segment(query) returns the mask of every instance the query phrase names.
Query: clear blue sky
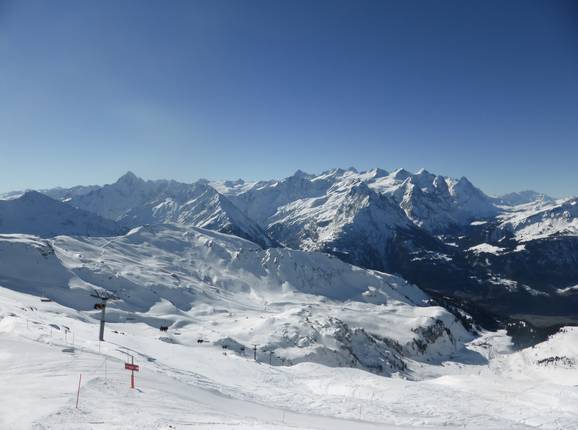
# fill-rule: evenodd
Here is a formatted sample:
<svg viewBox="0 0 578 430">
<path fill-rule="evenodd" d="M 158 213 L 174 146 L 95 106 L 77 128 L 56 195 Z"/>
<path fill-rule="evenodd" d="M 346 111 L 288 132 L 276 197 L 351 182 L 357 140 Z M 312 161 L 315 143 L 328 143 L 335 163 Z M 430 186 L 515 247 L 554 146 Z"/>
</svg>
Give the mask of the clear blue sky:
<svg viewBox="0 0 578 430">
<path fill-rule="evenodd" d="M 112 182 L 128 169 L 145 178 L 172 178 L 188 182 L 201 177 L 262 179 L 287 176 L 297 169 L 314 172 L 333 167 L 425 169 L 451 176 L 466 176 L 489 194 L 529 188 L 557 195 L 578 194 L 578 2 L 574 0 L 430 0 L 196 1 L 108 0 L 88 1 L 0 0 L 0 190 Z"/>
</svg>

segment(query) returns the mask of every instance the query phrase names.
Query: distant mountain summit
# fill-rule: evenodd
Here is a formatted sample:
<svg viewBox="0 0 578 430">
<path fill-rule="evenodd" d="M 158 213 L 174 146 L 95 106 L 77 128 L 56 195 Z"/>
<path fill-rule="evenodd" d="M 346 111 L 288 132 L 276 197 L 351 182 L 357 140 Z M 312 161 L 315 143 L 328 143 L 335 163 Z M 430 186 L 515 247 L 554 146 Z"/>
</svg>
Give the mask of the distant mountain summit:
<svg viewBox="0 0 578 430">
<path fill-rule="evenodd" d="M 519 192 L 515 192 L 502 195 L 496 198 L 496 202 L 499 204 L 513 206 L 526 204 L 536 202 L 553 203 L 555 199 L 545 194 L 530 190 L 526 190 Z"/>
</svg>

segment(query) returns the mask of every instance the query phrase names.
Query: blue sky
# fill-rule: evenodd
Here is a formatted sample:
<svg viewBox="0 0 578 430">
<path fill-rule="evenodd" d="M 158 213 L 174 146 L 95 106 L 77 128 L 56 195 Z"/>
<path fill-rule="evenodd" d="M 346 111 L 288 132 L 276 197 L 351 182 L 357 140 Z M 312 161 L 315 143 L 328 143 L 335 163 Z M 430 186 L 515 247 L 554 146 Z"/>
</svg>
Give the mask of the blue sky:
<svg viewBox="0 0 578 430">
<path fill-rule="evenodd" d="M 77 184 L 109 183 L 129 169 L 146 178 L 172 178 L 184 181 L 227 178 L 263 179 L 288 176 L 297 169 L 314 172 L 334 167 L 425 169 L 451 176 L 466 176 L 485 191 L 492 194 L 530 188 L 558 196 L 578 193 L 578 3 L 573 0 L 494 0 L 304 1 L 138 0 L 60 1 L 0 0 L 0 191 Z"/>
</svg>

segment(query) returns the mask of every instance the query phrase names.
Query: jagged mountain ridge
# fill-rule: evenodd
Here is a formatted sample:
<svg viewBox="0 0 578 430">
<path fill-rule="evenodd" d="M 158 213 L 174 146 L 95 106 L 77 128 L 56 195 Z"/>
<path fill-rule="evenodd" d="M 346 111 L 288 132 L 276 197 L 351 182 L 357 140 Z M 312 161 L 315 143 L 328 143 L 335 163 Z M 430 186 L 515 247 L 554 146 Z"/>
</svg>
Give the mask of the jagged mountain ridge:
<svg viewBox="0 0 578 430">
<path fill-rule="evenodd" d="M 422 169 L 414 175 L 402 168 L 390 173 L 381 169 L 374 169 L 362 172 L 352 169 L 333 169 L 318 175 L 311 175 L 298 171 L 291 177 L 278 181 L 263 181 L 240 187 L 238 183 L 228 187 L 226 182 L 212 183 L 214 187 L 232 199 L 235 204 L 264 227 L 270 223 L 269 219 L 279 211 L 286 211 L 289 204 L 295 209 L 299 200 L 324 196 L 334 190 L 364 184 L 379 195 L 390 197 L 402 208 L 408 218 L 417 226 L 431 232 L 444 230 L 454 225 L 463 225 L 475 218 L 494 216 L 500 211 L 493 203 L 492 199 L 471 184 L 466 178 L 454 179 L 432 174 Z"/>
<path fill-rule="evenodd" d="M 71 197 L 68 201 L 72 206 L 96 213 L 104 217 L 115 220 L 122 224 L 131 228 L 145 224 L 156 224 L 175 223 L 207 228 L 236 235 L 252 241 L 264 247 L 269 247 L 278 245 L 256 223 L 241 212 L 224 196 L 202 181 L 190 184 L 169 180 L 146 181 L 129 172 L 113 184 L 107 185 L 83 194 Z"/>
<path fill-rule="evenodd" d="M 424 170 L 414 174 L 400 168 L 390 173 L 379 168 L 361 172 L 351 168 L 330 170 L 318 175 L 312 175 L 299 171 L 290 177 L 279 181 L 263 181 L 250 184 L 237 181 L 233 183 L 211 183 L 226 195 L 246 214 L 256 220 L 270 236 L 289 247 L 312 250 L 320 250 L 334 254 L 351 263 L 381 270 L 396 270 L 392 256 L 396 251 L 394 244 L 397 236 L 410 237 L 419 242 L 419 246 L 438 246 L 435 233 L 465 226 L 475 219 L 494 216 L 499 210 L 493 203 L 492 199 L 473 186 L 466 178 L 457 180 L 432 174 Z"/>
</svg>

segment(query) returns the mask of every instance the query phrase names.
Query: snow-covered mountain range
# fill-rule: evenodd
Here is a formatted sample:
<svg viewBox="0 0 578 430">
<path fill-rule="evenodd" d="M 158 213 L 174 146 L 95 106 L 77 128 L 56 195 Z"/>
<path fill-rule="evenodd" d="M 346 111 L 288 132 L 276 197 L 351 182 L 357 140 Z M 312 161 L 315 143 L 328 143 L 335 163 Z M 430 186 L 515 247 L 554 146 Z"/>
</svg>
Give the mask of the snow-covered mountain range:
<svg viewBox="0 0 578 430">
<path fill-rule="evenodd" d="M 49 189 L 42 192 L 78 209 L 89 212 L 128 228 L 146 225 L 174 223 L 178 225 L 207 228 L 245 238 L 265 248 L 278 247 L 330 253 L 347 262 L 368 268 L 397 273 L 431 292 L 470 299 L 488 309 L 505 315 L 538 313 L 545 296 L 552 300 L 551 313 L 569 316 L 577 298 L 557 297 L 556 291 L 578 284 L 578 268 L 573 268 L 578 241 L 575 199 L 555 199 L 529 190 L 497 197 L 487 196 L 466 178 L 456 179 L 433 174 L 423 169 L 414 174 L 401 168 L 390 172 L 378 168 L 361 172 L 352 168 L 330 170 L 319 174 L 310 174 L 299 171 L 286 179 L 251 182 L 243 181 L 199 181 L 189 184 L 168 180 L 146 181 L 129 172 L 111 185 Z M 38 231 L 22 229 L 18 232 L 34 234 Z"/>
<path fill-rule="evenodd" d="M 334 169 L 318 175 L 309 175 L 299 171 L 291 177 L 280 181 L 258 182 L 245 187 L 229 186 L 225 183 L 214 183 L 215 188 L 231 198 L 242 210 L 261 224 L 270 226 L 277 223 L 279 218 L 284 214 L 296 212 L 304 213 L 309 212 L 308 207 L 321 207 L 329 213 L 337 207 L 346 207 L 350 199 L 355 199 L 360 193 L 369 198 L 373 198 L 373 204 L 380 205 L 374 197 L 379 195 L 391 204 L 399 207 L 405 215 L 397 219 L 391 219 L 390 224 L 407 227 L 408 221 L 430 232 L 443 231 L 454 225 L 462 225 L 475 218 L 495 215 L 497 211 L 490 198 L 477 189 L 465 177 L 457 180 L 432 174 L 423 169 L 414 174 L 402 169 L 389 173 L 379 168 L 359 173 L 354 169 Z M 383 208 L 387 212 L 396 212 L 391 208 Z M 312 217 L 320 216 L 313 212 Z M 345 192 L 351 193 L 340 197 Z"/>
<path fill-rule="evenodd" d="M 225 197 L 202 181 L 190 185 L 170 180 L 146 181 L 129 172 L 113 184 L 100 187 L 91 187 L 75 193 L 65 193 L 67 202 L 75 207 L 118 222 L 123 226 L 132 227 L 148 224 L 176 223 L 201 227 L 232 234 L 248 239 L 264 247 L 269 247 L 277 245 L 255 222 L 245 215 Z"/>
</svg>

